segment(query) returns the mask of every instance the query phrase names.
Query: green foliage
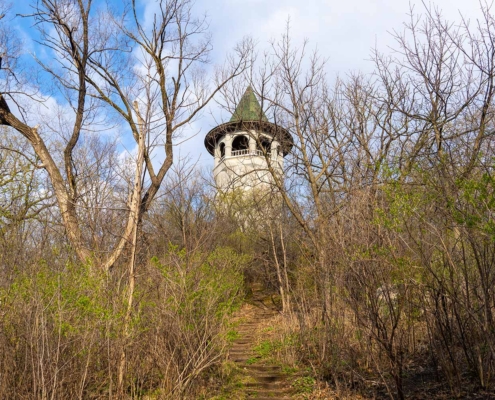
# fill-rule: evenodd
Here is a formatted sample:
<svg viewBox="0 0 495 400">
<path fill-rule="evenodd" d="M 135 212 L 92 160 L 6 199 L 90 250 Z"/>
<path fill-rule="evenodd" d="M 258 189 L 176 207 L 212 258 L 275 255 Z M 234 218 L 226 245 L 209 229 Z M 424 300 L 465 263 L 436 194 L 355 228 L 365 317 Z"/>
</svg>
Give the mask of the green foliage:
<svg viewBox="0 0 495 400">
<path fill-rule="evenodd" d="M 42 261 L 37 267 L 34 273 L 20 272 L 9 287 L 0 291 L 0 298 L 7 311 L 4 315 L 9 315 L 9 310 L 15 315 L 15 308 L 19 306 L 19 302 L 26 304 L 35 303 L 53 324 L 53 330 L 58 332 L 67 337 L 79 334 L 90 327 L 103 324 L 109 320 L 118 318 L 120 314 L 115 312 L 113 308 L 108 302 L 105 289 L 106 285 L 104 274 L 95 271 L 88 265 L 84 265 L 67 263 L 62 270 L 55 270 Z"/>
<path fill-rule="evenodd" d="M 219 321 L 229 315 L 241 305 L 243 280 L 242 270 L 250 258 L 244 255 L 239 255 L 230 248 L 218 248 L 206 255 L 200 253 L 192 255 L 187 254 L 184 249 L 180 250 L 176 247 L 171 245 L 169 249 L 169 263 L 163 264 L 156 258 L 152 259 L 153 264 L 159 269 L 166 283 L 168 291 L 166 301 L 172 310 L 180 315 L 188 314 L 191 325 L 203 320 L 205 315 L 214 315 Z M 193 325 L 188 327 L 193 330 Z"/>
<path fill-rule="evenodd" d="M 384 197 L 383 201 L 375 206 L 375 214 L 374 225 L 382 227 L 397 232 L 403 232 L 404 228 L 404 223 L 408 221 L 411 217 L 421 210 L 425 200 L 422 193 L 417 190 L 413 190 L 406 184 L 397 179 L 393 179 L 394 175 L 390 170 L 386 175 L 387 179 L 387 183 L 383 185 L 382 190 Z"/>
<path fill-rule="evenodd" d="M 493 218 L 493 213 L 495 210 L 495 179 L 491 174 L 485 173 L 480 176 L 469 179 L 458 179 L 456 183 L 458 192 L 455 198 L 448 199 L 448 206 L 456 223 L 470 229 L 476 229 L 490 237 L 492 241 L 495 240 L 495 222 Z"/>
<path fill-rule="evenodd" d="M 284 374 L 291 375 L 297 372 L 299 370 L 295 367 L 286 365 L 282 365 L 282 371 Z"/>
<path fill-rule="evenodd" d="M 250 357 L 250 358 L 246 360 L 246 364 L 251 365 L 257 362 L 258 360 L 259 362 L 259 358 L 257 357 Z"/>
<path fill-rule="evenodd" d="M 124 330 L 125 289 L 119 292 L 111 276 L 90 265 L 67 263 L 57 268 L 45 261 L 16 272 L 12 283 L 0 290 L 0 343 L 11 359 L 8 365 L 20 365 L 17 371 L 20 375 L 12 375 L 4 386 L 15 388 L 16 382 L 23 382 L 35 373 L 28 361 L 33 357 L 47 376 L 60 375 L 63 383 L 72 378 L 74 387 L 82 387 L 77 379 L 83 379 L 91 395 L 107 397 L 109 388 L 107 383 L 117 369 L 119 351 L 124 343 L 130 358 L 126 367 L 126 377 L 130 393 L 160 397 L 183 384 L 182 379 L 192 376 L 196 379 L 201 370 L 206 372 L 221 360 L 220 355 L 229 340 L 233 340 L 239 335 L 230 323 L 230 315 L 242 304 L 243 270 L 250 258 L 223 247 L 207 252 L 190 253 L 171 245 L 168 252 L 162 259 L 154 256 L 149 266 L 140 267 L 150 278 L 138 279 L 136 283 L 134 307 L 131 314 L 131 320 Z M 151 342 L 161 352 L 160 356 L 150 353 Z M 86 377 L 81 373 L 86 367 L 91 371 Z M 162 373 L 168 368 L 179 373 Z M 70 366 L 61 367 L 70 360 Z M 24 367 L 19 360 L 26 360 Z"/>
<path fill-rule="evenodd" d="M 170 244 L 167 253 L 160 257 L 151 258 L 151 271 L 155 278 L 157 295 L 163 300 L 148 312 L 151 323 L 156 329 L 166 331 L 162 339 L 164 348 L 174 349 L 169 358 L 159 358 L 163 369 L 178 371 L 177 377 L 172 377 L 173 373 L 169 373 L 166 379 L 177 379 L 176 387 L 183 385 L 192 385 L 199 381 L 202 376 L 220 363 L 222 353 L 227 347 L 228 342 L 239 336 L 231 321 L 231 314 L 240 307 L 243 299 L 243 288 L 244 284 L 243 271 L 250 258 L 240 254 L 227 247 L 217 247 L 210 251 L 200 251 L 190 252 Z M 182 386 L 181 391 L 186 389 Z"/>
<path fill-rule="evenodd" d="M 231 329 L 232 330 L 228 330 L 226 334 L 226 339 L 228 342 L 232 342 L 239 338 L 240 336 L 239 332 L 237 330 Z"/>
<path fill-rule="evenodd" d="M 108 290 L 108 275 L 103 272 L 88 265 L 67 262 L 61 265 L 55 265 L 42 261 L 34 265 L 25 266 L 24 269 L 15 271 L 12 283 L 0 289 L 0 344 L 4 353 L 3 365 L 17 365 L 11 374 L 0 376 L 4 396 L 8 393 L 22 393 L 21 398 L 29 398 L 31 392 L 41 385 L 44 378 L 52 379 L 56 376 L 60 383 L 41 387 L 45 397 L 55 396 L 65 397 L 70 396 L 66 388 L 77 387 L 87 392 L 88 397 L 104 395 L 109 386 L 101 382 L 108 381 L 111 362 L 111 354 L 108 349 L 117 349 L 121 339 L 123 307 L 119 294 Z"/>
<path fill-rule="evenodd" d="M 306 377 L 302 377 L 295 379 L 292 385 L 295 389 L 297 393 L 304 394 L 308 394 L 312 392 L 314 388 L 315 383 L 315 379 L 314 378 L 309 376 L 304 376 Z"/>
<path fill-rule="evenodd" d="M 255 346 L 254 350 L 260 357 L 265 358 L 271 356 L 275 348 L 275 344 L 270 341 L 266 340 Z"/>
</svg>

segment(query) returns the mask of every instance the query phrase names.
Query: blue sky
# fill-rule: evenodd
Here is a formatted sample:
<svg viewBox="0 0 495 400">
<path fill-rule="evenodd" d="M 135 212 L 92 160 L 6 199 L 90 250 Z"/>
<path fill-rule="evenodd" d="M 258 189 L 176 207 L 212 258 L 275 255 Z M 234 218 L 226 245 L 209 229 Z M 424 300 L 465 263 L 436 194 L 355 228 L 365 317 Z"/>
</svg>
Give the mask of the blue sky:
<svg viewBox="0 0 495 400">
<path fill-rule="evenodd" d="M 210 27 L 213 37 L 213 63 L 220 63 L 231 48 L 245 36 L 252 36 L 257 42 L 260 50 L 268 47 L 268 40 L 279 38 L 285 28 L 286 22 L 290 17 L 291 33 L 297 44 L 308 38 L 310 48 L 317 47 L 321 55 L 328 59 L 327 71 L 330 81 L 338 75 L 344 76 L 348 73 L 357 71 L 370 72 L 373 65 L 368 61 L 371 47 L 376 46 L 386 52 L 388 46 L 393 46 L 393 41 L 389 32 L 402 29 L 402 24 L 406 20 L 410 5 L 410 0 L 214 0 L 197 0 L 195 8 L 197 13 L 207 13 L 210 20 Z M 225 120 L 228 116 L 220 114 L 214 104 L 189 130 L 190 139 L 179 145 L 181 156 L 188 155 L 205 169 L 213 166 L 213 160 L 203 147 L 203 139 L 207 132 L 215 125 L 215 121 Z M 460 15 L 473 21 L 479 16 L 479 4 L 477 0 L 436 0 L 433 4 L 439 7 L 447 19 L 460 21 Z M 16 18 L 15 22 L 28 51 L 40 54 L 41 50 L 34 41 L 35 33 L 30 20 Z M 14 3 L 13 12 L 18 13 L 29 13 L 29 0 L 21 0 Z M 145 13 L 151 13 L 157 1 L 151 0 L 141 0 L 140 5 Z M 411 1 L 417 11 L 421 13 L 424 8 L 420 1 Z M 131 142 L 123 139 L 124 145 L 131 146 Z M 113 0 L 116 5 L 121 4 L 117 0 Z"/>
</svg>

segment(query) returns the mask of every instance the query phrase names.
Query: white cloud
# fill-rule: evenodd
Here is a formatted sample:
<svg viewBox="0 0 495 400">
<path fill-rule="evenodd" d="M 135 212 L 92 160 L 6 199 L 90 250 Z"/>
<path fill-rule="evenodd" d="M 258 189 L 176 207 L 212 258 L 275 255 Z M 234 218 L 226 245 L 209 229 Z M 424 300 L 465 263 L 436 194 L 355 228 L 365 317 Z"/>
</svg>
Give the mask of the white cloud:
<svg viewBox="0 0 495 400">
<path fill-rule="evenodd" d="M 268 40 L 279 37 L 284 32 L 287 19 L 291 19 L 291 32 L 295 44 L 299 44 L 307 37 L 310 41 L 310 47 L 318 47 L 322 56 L 328 58 L 328 73 L 330 78 L 356 70 L 371 71 L 372 65 L 368 61 L 370 49 L 376 45 L 384 51 L 394 42 L 389 32 L 401 29 L 409 11 L 410 0 L 216 0 L 197 0 L 194 11 L 198 15 L 207 12 L 210 17 L 214 48 L 213 61 L 221 62 L 225 56 L 244 36 L 249 35 L 258 40 L 260 48 L 268 48 Z M 214 117 L 218 118 L 217 110 L 212 117 L 206 111 L 204 117 L 191 125 L 185 135 L 193 135 L 201 129 L 200 133 L 178 146 L 182 155 L 190 154 L 193 159 L 200 157 L 200 165 L 210 166 L 214 162 L 204 148 L 203 143 L 204 136 L 215 124 Z M 467 18 L 474 19 L 480 15 L 478 0 L 437 0 L 432 3 L 444 11 L 445 18 L 460 21 L 460 14 Z M 153 22 L 153 14 L 159 10 L 158 1 L 149 1 L 141 0 L 144 19 L 144 26 L 148 29 Z M 424 10 L 420 0 L 412 0 L 416 5 L 416 11 L 420 13 Z M 136 65 L 137 69 L 142 71 L 142 66 Z M 140 54 L 135 54 L 139 61 Z M 158 162 L 161 155 L 157 155 Z"/>
</svg>

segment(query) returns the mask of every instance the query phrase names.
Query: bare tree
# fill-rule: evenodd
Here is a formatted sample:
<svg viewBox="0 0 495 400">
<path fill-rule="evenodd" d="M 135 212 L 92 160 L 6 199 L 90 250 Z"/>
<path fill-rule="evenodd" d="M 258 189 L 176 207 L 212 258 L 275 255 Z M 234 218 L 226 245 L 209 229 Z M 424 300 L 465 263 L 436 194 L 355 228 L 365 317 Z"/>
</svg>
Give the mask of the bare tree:
<svg viewBox="0 0 495 400">
<path fill-rule="evenodd" d="M 404 369 L 416 350 L 415 337 L 417 331 L 428 329 L 428 342 L 435 362 L 440 362 L 453 387 L 462 388 L 462 378 L 455 360 L 463 359 L 464 367 L 472 371 L 482 387 L 486 387 L 493 370 L 493 350 L 491 344 L 493 322 L 493 295 L 490 286 L 494 278 L 489 240 L 492 234 L 489 219 L 493 169 L 494 23 L 491 8 L 482 4 L 482 18 L 473 26 L 466 21 L 456 24 L 446 22 L 436 9 L 425 7 L 425 15 L 419 16 L 413 10 L 403 32 L 396 32 L 397 48 L 388 56 L 373 50 L 374 73 L 351 75 L 330 85 L 325 74 L 325 62 L 315 53 L 307 55 L 307 44 L 294 48 L 288 33 L 272 46 L 273 52 L 261 62 L 262 66 L 246 78 L 261 98 L 266 114 L 292 134 L 295 144 L 286 162 L 285 182 L 267 158 L 267 168 L 280 195 L 304 233 L 303 240 L 309 254 L 306 261 L 313 269 L 313 297 L 323 324 L 317 359 L 323 366 L 337 352 L 336 343 L 350 350 L 351 342 L 340 342 L 351 331 L 367 334 L 369 347 L 363 346 L 363 358 L 370 356 L 391 397 L 404 398 Z M 345 312 L 352 312 L 357 321 L 354 325 L 346 323 Z M 394 378 L 391 386 L 387 379 L 384 370 Z M 443 354 L 436 354 L 441 343 Z M 338 361 L 332 367 L 339 370 Z"/>
<path fill-rule="evenodd" d="M 236 49 L 236 56 L 229 57 L 224 68 L 216 76 L 216 84 L 212 86 L 205 72 L 211 47 L 206 18 L 194 18 L 191 1 L 160 1 L 150 27 L 142 24 L 135 2 L 128 3 L 128 12 L 117 14 L 106 8 L 94 9 L 93 1 L 40 1 L 34 7 L 33 17 L 40 30 L 42 42 L 56 57 L 55 64 L 47 65 L 40 62 L 44 69 L 57 83 L 73 112 L 72 128 L 66 134 L 61 167 L 55 154 L 47 145 L 42 126 L 32 127 L 13 113 L 7 103 L 15 94 L 3 93 L 0 99 L 0 122 L 15 129 L 28 139 L 50 178 L 70 242 L 81 260 L 92 259 L 105 270 L 114 264 L 127 243 L 131 243 L 135 226 L 149 208 L 165 176 L 173 162 L 173 145 L 177 135 L 187 127 L 226 82 L 243 72 L 247 65 L 247 54 L 250 44 L 245 43 Z M 143 154 L 145 165 L 142 178 L 146 177 L 141 195 L 137 193 L 139 182 L 133 181 L 127 202 L 128 213 L 120 237 L 103 256 L 95 255 L 84 238 L 78 211 L 81 196 L 78 185 L 79 172 L 74 168 L 74 157 L 83 134 L 99 128 L 94 112 L 99 107 L 111 109 L 136 140 L 137 154 Z M 141 104 L 145 138 L 140 142 L 139 123 L 133 105 L 134 100 Z M 156 166 L 155 158 L 163 150 L 165 154 L 163 162 Z"/>
</svg>

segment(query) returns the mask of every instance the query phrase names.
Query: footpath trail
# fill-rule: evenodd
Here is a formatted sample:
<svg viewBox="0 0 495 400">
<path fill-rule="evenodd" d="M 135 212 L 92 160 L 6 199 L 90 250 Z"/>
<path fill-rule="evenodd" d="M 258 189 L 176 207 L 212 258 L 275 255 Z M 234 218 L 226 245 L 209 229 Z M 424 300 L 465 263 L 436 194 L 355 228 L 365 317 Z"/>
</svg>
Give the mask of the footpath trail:
<svg viewBox="0 0 495 400">
<path fill-rule="evenodd" d="M 234 341 L 229 352 L 229 360 L 235 363 L 239 372 L 241 384 L 235 397 L 241 399 L 273 400 L 282 399 L 295 399 L 291 383 L 287 375 L 283 371 L 282 367 L 263 357 L 255 350 L 258 345 L 266 339 L 264 333 L 268 322 L 277 315 L 277 311 L 270 299 L 265 296 L 260 287 L 255 287 L 250 302 L 245 304 L 240 311 L 239 324 L 237 328 L 238 336 Z"/>
</svg>

